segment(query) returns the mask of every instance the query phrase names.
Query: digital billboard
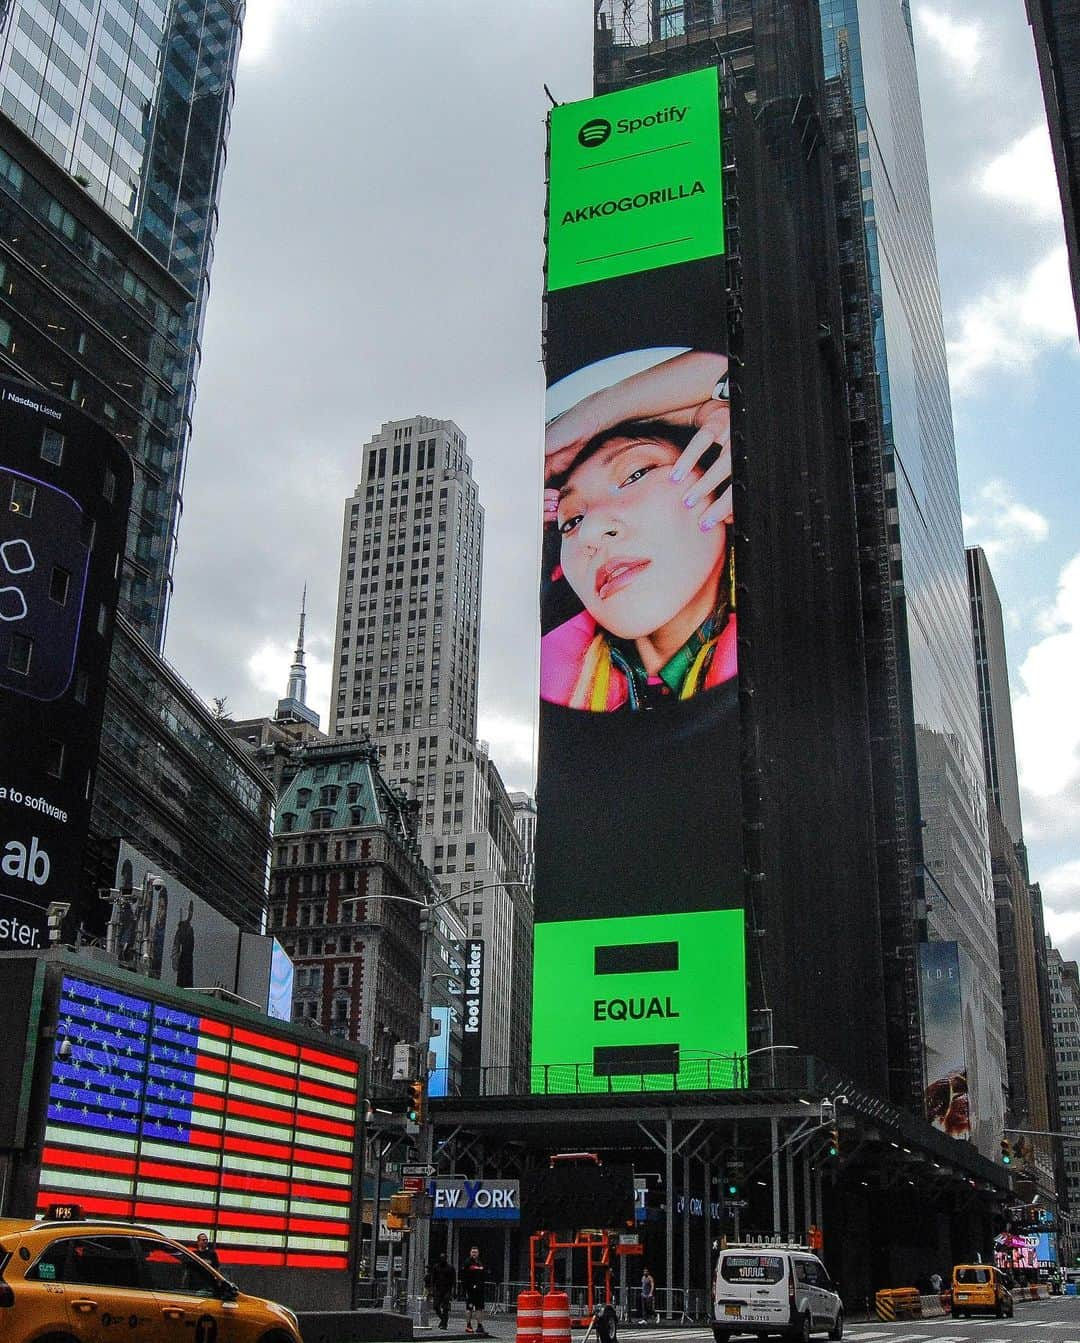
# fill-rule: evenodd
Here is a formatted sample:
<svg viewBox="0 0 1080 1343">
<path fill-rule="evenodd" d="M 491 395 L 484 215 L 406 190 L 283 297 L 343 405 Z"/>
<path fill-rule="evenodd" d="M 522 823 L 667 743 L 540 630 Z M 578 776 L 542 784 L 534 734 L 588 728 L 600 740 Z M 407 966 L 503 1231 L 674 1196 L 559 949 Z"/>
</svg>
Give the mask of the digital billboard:
<svg viewBox="0 0 1080 1343">
<path fill-rule="evenodd" d="M 972 1119 L 967 1054 L 963 1019 L 961 970 L 958 943 L 942 941 L 919 945 L 919 958 L 922 995 L 926 1076 L 926 1111 L 928 1120 L 935 1128 L 953 1138 L 971 1139 Z"/>
<path fill-rule="evenodd" d="M 701 1059 L 746 1052 L 746 1014 L 733 476 L 718 73 L 708 69 L 551 110 L 545 341 L 547 381 L 541 596 L 540 730 L 536 870 L 532 1085 L 540 1091 L 701 1085 Z"/>
<path fill-rule="evenodd" d="M 47 912 L 51 903 L 73 904 L 78 896 L 100 732 L 120 569 L 133 481 L 132 463 L 118 441 L 70 403 L 15 380 L 0 377 L 0 743 L 0 950 L 28 950 L 48 945 Z"/>
<path fill-rule="evenodd" d="M 326 1044 L 306 1045 L 273 1030 L 255 1028 L 66 974 L 61 985 L 36 1199 L 39 1211 L 60 1200 L 77 1201 L 89 1214 L 150 1223 L 184 1242 L 206 1231 L 225 1264 L 339 1270 L 348 1267 L 351 1202 L 357 1157 L 359 1060 Z"/>
</svg>

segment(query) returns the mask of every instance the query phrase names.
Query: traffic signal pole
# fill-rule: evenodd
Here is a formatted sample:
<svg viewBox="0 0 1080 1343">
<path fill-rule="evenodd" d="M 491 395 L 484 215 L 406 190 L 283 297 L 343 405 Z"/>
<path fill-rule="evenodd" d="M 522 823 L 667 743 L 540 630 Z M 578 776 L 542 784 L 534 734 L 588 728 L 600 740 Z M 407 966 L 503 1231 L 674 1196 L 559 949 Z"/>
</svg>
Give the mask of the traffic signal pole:
<svg viewBox="0 0 1080 1343">
<path fill-rule="evenodd" d="M 418 1164 L 431 1165 L 434 1151 L 434 1135 L 428 1101 L 428 1061 L 431 1019 L 432 967 L 430 963 L 432 934 L 430 909 L 424 908 L 420 915 L 421 943 L 421 1004 L 418 1055 L 418 1075 L 420 1110 L 417 1140 Z M 418 1214 L 414 1217 L 414 1228 L 410 1235 L 407 1289 L 408 1312 L 415 1326 L 427 1326 L 427 1303 L 425 1281 L 430 1250 L 430 1216 Z"/>
</svg>

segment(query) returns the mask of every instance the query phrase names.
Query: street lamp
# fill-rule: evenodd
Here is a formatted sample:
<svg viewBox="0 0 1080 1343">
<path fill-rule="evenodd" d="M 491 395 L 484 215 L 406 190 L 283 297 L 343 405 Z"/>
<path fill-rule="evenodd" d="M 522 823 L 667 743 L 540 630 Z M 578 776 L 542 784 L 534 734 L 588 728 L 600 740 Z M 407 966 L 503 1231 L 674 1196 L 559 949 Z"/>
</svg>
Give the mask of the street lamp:
<svg viewBox="0 0 1080 1343">
<path fill-rule="evenodd" d="M 787 1044 L 775 1044 L 756 1047 L 741 1056 L 743 1078 L 742 1079 L 743 1085 L 747 1085 L 748 1079 L 748 1072 L 747 1061 L 753 1056 L 766 1053 L 773 1055 L 778 1051 L 791 1050 L 798 1050 L 799 1046 Z M 775 1087 L 776 1082 L 775 1073 L 775 1060 L 770 1058 L 770 1086 Z"/>
</svg>

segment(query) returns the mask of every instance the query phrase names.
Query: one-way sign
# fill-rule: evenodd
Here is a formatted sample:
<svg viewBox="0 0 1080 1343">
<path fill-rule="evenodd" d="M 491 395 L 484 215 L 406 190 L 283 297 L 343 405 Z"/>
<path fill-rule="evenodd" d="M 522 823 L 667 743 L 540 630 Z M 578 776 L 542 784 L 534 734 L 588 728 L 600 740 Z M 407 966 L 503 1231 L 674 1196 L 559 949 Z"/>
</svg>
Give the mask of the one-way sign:
<svg viewBox="0 0 1080 1343">
<path fill-rule="evenodd" d="M 435 1166 L 432 1164 L 403 1164 L 401 1167 L 401 1176 L 415 1176 L 431 1178 L 435 1176 Z"/>
</svg>

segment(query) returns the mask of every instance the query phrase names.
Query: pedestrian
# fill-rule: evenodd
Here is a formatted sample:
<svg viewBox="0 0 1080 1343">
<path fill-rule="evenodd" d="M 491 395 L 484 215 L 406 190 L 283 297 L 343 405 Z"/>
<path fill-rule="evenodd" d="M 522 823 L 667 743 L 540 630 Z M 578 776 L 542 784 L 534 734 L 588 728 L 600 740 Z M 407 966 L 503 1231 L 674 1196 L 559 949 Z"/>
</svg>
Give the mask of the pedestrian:
<svg viewBox="0 0 1080 1343">
<path fill-rule="evenodd" d="M 655 1317 L 655 1281 L 649 1267 L 643 1269 L 640 1289 L 641 1307 L 641 1318 L 644 1323 L 651 1323 Z"/>
<path fill-rule="evenodd" d="M 438 1258 L 431 1271 L 430 1281 L 433 1306 L 439 1320 L 439 1328 L 447 1329 L 453 1294 L 456 1281 L 456 1275 L 444 1252 Z"/>
<path fill-rule="evenodd" d="M 940 1273 L 935 1271 L 930 1277 L 930 1284 L 933 1294 L 940 1295 L 943 1285 L 943 1279 Z"/>
<path fill-rule="evenodd" d="M 479 1248 L 474 1246 L 470 1249 L 469 1256 L 461 1272 L 461 1278 L 466 1309 L 466 1333 L 488 1336 L 483 1322 L 484 1294 L 487 1272 L 480 1258 Z M 477 1323 L 474 1329 L 474 1316 Z"/>
<path fill-rule="evenodd" d="M 212 1246 L 206 1233 L 198 1233 L 194 1254 L 216 1269 L 220 1269 L 220 1261 L 216 1249 Z"/>
</svg>

